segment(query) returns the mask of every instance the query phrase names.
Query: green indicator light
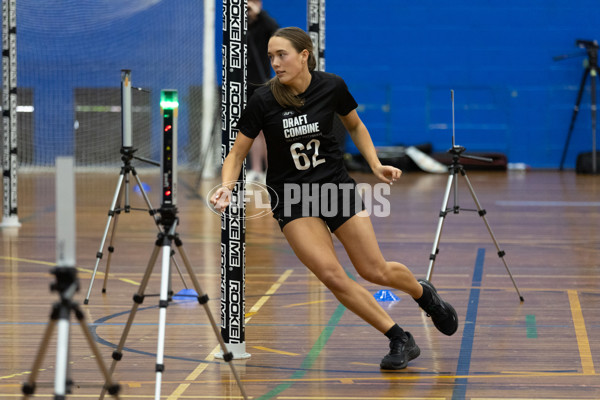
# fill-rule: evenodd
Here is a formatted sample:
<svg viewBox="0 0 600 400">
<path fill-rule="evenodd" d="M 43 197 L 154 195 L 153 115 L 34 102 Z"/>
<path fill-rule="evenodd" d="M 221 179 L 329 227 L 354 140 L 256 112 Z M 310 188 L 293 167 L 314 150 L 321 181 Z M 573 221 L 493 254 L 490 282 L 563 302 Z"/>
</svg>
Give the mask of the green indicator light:
<svg viewBox="0 0 600 400">
<path fill-rule="evenodd" d="M 178 94 L 176 90 L 162 90 L 161 93 L 160 107 L 165 110 L 167 109 L 172 110 L 179 107 L 178 99 Z"/>
</svg>

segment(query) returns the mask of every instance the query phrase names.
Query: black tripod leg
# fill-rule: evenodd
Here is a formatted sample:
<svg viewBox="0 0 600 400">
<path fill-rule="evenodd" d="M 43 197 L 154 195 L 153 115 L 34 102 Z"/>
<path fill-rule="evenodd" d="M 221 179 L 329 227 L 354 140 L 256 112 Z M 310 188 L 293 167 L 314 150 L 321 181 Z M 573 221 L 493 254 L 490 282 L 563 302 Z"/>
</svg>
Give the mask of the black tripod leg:
<svg viewBox="0 0 600 400">
<path fill-rule="evenodd" d="M 132 166 L 131 170 L 134 177 L 139 187 L 145 202 L 151 215 L 152 215 L 159 230 L 160 231 L 159 221 L 156 214 L 153 209 L 149 199 L 144 189 L 143 188 L 142 183 L 137 174 L 136 170 Z M 187 284 L 182 274 L 178 264 L 174 258 L 173 259 L 174 264 L 178 272 L 183 284 L 186 289 L 188 288 Z"/>
<path fill-rule="evenodd" d="M 469 179 L 464 170 L 461 173 L 465 179 L 466 182 L 471 195 L 476 205 L 479 214 L 482 218 L 496 248 L 498 256 L 502 261 L 509 276 L 515 288 L 521 302 L 525 300 L 524 299 L 520 292 L 509 268 L 504 258 L 505 252 L 501 250 L 493 232 L 487 220 L 486 216 L 486 211 L 482 208 Z"/>
<path fill-rule="evenodd" d="M 111 262 L 114 251 L 114 245 L 113 245 L 116 234 L 119 218 L 121 210 L 121 203 L 123 195 L 123 190 L 122 190 L 118 200 L 114 214 L 114 218 L 111 231 L 109 243 L 107 248 L 108 252 L 102 289 L 102 293 L 106 293 L 107 284 L 110 271 Z M 125 193 L 127 193 L 127 189 L 125 189 Z"/>
<path fill-rule="evenodd" d="M 157 216 L 157 215 L 151 204 L 149 199 L 140 179 L 137 174 L 137 172 L 134 167 L 131 167 L 131 171 L 135 179 L 146 204 L 148 208 L 150 214 L 153 218 L 160 232 L 160 229 L 159 222 Z"/>
<path fill-rule="evenodd" d="M 118 181 L 111 205 L 107 222 L 98 252 L 97 251 L 96 262 L 85 299 L 83 304 L 88 304 L 90 295 L 94 281 L 100 261 L 103 255 L 102 251 L 104 247 L 112 219 L 115 213 L 116 205 L 119 200 L 121 196 L 122 190 L 121 191 L 125 172 L 122 168 Z"/>
<path fill-rule="evenodd" d="M 37 376 L 38 376 L 41 366 L 50 342 L 50 339 L 54 331 L 58 318 L 59 312 L 58 303 L 53 306 L 49 323 L 47 325 L 35 359 L 29 376 L 27 382 L 23 384 L 22 391 L 24 395 L 23 399 L 25 400 L 35 393 Z"/>
<path fill-rule="evenodd" d="M 148 283 L 160 249 L 159 243 L 162 237 L 161 233 L 155 247 L 149 261 L 143 278 L 139 288 L 135 295 L 133 297 L 134 303 L 131 310 L 126 324 L 117 348 L 112 354 L 113 360 L 109 371 L 109 375 L 111 378 L 116 367 L 116 363 L 122 358 L 122 351 L 125 345 L 126 340 L 132 325 L 134 318 L 139 307 L 143 303 L 144 297 L 144 293 Z M 99 399 L 102 400 L 106 393 L 108 385 L 108 380 L 102 390 Z"/>
<path fill-rule="evenodd" d="M 432 250 L 429 257 L 429 264 L 428 271 L 426 277 L 427 281 L 431 281 L 433 271 L 436 257 L 440 249 L 438 248 L 445 219 L 448 210 L 447 207 L 451 191 L 453 187 L 453 181 L 456 175 L 456 172 L 454 168 L 449 168 L 449 174 L 444 196 L 442 204 L 435 236 L 433 244 Z"/>
<path fill-rule="evenodd" d="M 223 359 L 228 363 L 242 395 L 243 399 L 247 400 L 247 396 L 235 367 L 231 361 L 233 358 L 233 354 L 227 350 L 226 345 L 221 334 L 220 329 L 216 323 L 208 305 L 209 297 L 203 291 L 192 269 L 191 264 L 183 248 L 182 242 L 177 234 L 175 237 L 175 244 L 180 254 L 187 272 L 198 295 L 198 302 L 202 305 L 205 310 L 220 346 L 223 353 Z"/>
<path fill-rule="evenodd" d="M 571 137 L 574 127 L 579 108 L 584 90 L 587 77 L 590 71 L 589 67 L 584 70 L 579 89 L 575 105 L 574 106 L 572 115 L 569 129 L 562 155 L 559 169 L 562 171 L 568 148 Z"/>
<path fill-rule="evenodd" d="M 103 361 L 99 350 L 86 323 L 84 315 L 79 306 L 73 303 L 72 306 L 73 310 L 89 346 L 92 351 L 101 372 L 106 382 L 104 387 L 109 393 L 111 395 L 118 399 L 119 398 L 118 393 L 120 389 L 119 385 L 112 382 L 112 379 Z"/>
</svg>

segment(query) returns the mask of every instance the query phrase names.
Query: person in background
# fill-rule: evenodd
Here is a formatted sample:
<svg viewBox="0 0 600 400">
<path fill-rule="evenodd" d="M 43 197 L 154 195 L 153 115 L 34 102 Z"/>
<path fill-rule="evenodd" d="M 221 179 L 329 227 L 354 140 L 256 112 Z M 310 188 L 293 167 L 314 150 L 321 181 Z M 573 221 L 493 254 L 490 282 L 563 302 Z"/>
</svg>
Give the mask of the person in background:
<svg viewBox="0 0 600 400">
<path fill-rule="evenodd" d="M 271 69 L 269 60 L 267 54 L 267 45 L 270 38 L 275 31 L 279 28 L 278 24 L 262 7 L 262 0 L 248 0 L 248 18 L 247 47 L 248 51 L 247 58 L 247 68 L 248 94 L 247 98 L 249 99 L 257 88 L 261 86 L 269 80 L 271 76 Z M 250 169 L 247 173 L 246 178 L 248 182 L 259 182 L 264 184 L 266 179 L 267 150 L 263 133 L 261 132 L 257 137 L 253 145 L 250 150 Z"/>
</svg>

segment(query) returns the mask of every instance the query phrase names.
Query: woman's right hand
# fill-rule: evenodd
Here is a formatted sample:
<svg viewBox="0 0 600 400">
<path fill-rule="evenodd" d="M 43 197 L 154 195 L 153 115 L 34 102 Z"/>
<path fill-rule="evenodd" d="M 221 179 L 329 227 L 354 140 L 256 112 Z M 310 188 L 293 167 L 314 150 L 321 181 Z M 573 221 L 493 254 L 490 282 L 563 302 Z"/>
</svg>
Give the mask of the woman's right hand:
<svg viewBox="0 0 600 400">
<path fill-rule="evenodd" d="M 225 186 L 221 186 L 213 195 L 210 200 L 211 203 L 215 209 L 219 212 L 223 212 L 229 205 L 231 201 L 231 190 Z"/>
</svg>

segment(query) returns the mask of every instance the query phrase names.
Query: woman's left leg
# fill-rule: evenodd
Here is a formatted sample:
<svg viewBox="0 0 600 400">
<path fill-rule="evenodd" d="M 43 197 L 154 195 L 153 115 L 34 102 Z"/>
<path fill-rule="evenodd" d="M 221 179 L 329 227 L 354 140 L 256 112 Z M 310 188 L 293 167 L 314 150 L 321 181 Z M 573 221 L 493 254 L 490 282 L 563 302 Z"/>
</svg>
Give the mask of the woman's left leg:
<svg viewBox="0 0 600 400">
<path fill-rule="evenodd" d="M 451 335 L 455 333 L 458 327 L 458 318 L 455 309 L 440 297 L 435 288 L 430 282 L 423 280 L 417 281 L 411 271 L 402 263 L 386 261 L 383 256 L 379 247 L 370 218 L 364 210 L 352 217 L 333 232 L 343 244 L 357 272 L 366 280 L 384 286 L 395 288 L 409 294 L 430 317 L 438 330 L 447 335 Z"/>
</svg>

